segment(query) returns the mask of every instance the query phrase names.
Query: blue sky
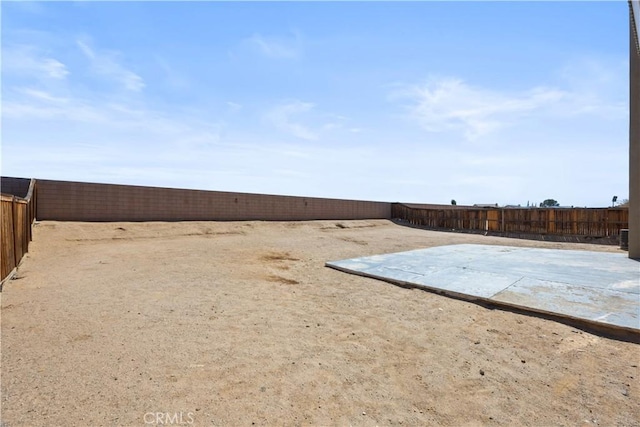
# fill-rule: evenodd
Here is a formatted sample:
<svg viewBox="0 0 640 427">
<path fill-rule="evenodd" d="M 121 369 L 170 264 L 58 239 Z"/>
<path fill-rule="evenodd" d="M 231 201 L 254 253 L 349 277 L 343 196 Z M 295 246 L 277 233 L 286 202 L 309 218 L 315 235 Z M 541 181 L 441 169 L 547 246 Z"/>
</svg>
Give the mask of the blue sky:
<svg viewBox="0 0 640 427">
<path fill-rule="evenodd" d="M 523 204 L 554 198 L 563 205 L 606 206 L 613 196 L 628 198 L 628 85 L 629 47 L 627 2 L 276 2 L 1 2 L 2 31 L 2 174 L 11 176 L 277 194 L 392 201 L 471 204 L 478 203 Z"/>
</svg>

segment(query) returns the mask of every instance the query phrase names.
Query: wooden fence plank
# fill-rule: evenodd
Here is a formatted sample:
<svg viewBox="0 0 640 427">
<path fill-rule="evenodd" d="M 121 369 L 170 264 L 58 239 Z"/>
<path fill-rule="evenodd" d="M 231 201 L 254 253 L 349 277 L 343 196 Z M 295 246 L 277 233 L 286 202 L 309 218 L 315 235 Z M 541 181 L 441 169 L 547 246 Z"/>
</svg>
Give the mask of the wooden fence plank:
<svg viewBox="0 0 640 427">
<path fill-rule="evenodd" d="M 3 196 L 1 202 L 1 222 L 2 220 L 1 230 L 2 234 L 1 241 L 2 246 L 1 251 L 2 258 L 1 263 L 1 270 L 2 278 L 6 277 L 16 266 L 14 251 L 14 235 L 13 212 L 13 198 L 8 198 Z"/>
</svg>

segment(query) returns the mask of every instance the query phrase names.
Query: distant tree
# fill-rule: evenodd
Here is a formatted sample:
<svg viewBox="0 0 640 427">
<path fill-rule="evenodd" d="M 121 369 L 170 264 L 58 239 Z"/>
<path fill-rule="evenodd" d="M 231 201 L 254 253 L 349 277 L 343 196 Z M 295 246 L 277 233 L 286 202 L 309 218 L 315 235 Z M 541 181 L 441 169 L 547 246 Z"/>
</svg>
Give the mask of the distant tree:
<svg viewBox="0 0 640 427">
<path fill-rule="evenodd" d="M 452 199 L 451 201 L 451 205 L 457 205 L 457 203 L 455 199 Z"/>
<path fill-rule="evenodd" d="M 540 207 L 554 207 L 559 206 L 559 204 L 556 200 L 552 199 L 547 199 L 540 203 Z"/>
<path fill-rule="evenodd" d="M 627 199 L 622 199 L 621 203 L 620 203 L 616 206 L 621 207 L 628 207 L 629 205 L 629 200 Z"/>
</svg>

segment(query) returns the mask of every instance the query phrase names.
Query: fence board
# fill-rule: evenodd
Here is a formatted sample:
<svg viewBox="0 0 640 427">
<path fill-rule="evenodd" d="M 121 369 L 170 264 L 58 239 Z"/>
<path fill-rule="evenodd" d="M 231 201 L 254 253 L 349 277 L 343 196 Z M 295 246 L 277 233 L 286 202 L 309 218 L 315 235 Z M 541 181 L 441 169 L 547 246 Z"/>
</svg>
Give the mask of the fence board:
<svg viewBox="0 0 640 427">
<path fill-rule="evenodd" d="M 1 230 L 2 234 L 1 241 L 2 246 L 1 251 L 2 258 L 1 263 L 1 270 L 2 278 L 6 277 L 16 266 L 15 261 L 13 209 L 13 197 L 8 197 L 2 196 L 1 203 Z"/>
<path fill-rule="evenodd" d="M 13 214 L 14 236 L 14 248 L 15 264 L 18 265 L 23 256 L 27 252 L 28 246 L 28 242 L 24 241 L 27 236 L 26 230 L 28 228 L 28 218 L 25 214 L 27 213 L 27 202 L 17 199 L 13 203 Z"/>
</svg>

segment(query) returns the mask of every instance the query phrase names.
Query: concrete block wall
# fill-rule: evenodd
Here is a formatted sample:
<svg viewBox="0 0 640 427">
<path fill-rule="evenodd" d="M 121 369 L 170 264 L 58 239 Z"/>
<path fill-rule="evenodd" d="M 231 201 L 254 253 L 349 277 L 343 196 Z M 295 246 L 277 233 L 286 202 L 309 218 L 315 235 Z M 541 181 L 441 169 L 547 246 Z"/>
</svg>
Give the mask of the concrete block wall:
<svg viewBox="0 0 640 427">
<path fill-rule="evenodd" d="M 18 197 L 25 198 L 28 192 L 30 183 L 30 179 L 23 178 L 5 177 L 0 177 L 0 191 L 1 193 L 13 195 Z"/>
<path fill-rule="evenodd" d="M 87 221 L 174 221 L 197 220 L 306 220 L 387 219 L 391 217 L 391 203 L 363 201 L 226 192 L 193 190 L 46 180 L 37 179 L 37 220 Z"/>
</svg>

